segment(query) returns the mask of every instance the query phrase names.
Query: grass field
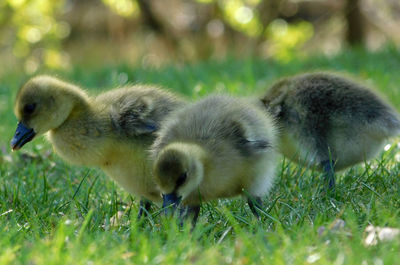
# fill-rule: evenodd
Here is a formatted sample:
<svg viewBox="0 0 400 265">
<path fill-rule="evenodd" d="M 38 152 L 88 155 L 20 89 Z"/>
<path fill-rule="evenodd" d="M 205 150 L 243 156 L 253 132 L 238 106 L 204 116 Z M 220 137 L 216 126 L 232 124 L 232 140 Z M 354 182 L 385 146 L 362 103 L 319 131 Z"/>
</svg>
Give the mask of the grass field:
<svg viewBox="0 0 400 265">
<path fill-rule="evenodd" d="M 383 152 L 377 159 L 338 174 L 336 195 L 332 198 L 321 194 L 321 174 L 283 160 L 280 164 L 274 189 L 264 200 L 266 207 L 261 223 L 255 220 L 245 202 L 241 199 L 227 200 L 203 204 L 198 225 L 191 234 L 189 224 L 180 232 L 174 221 L 160 218 L 158 209 L 154 207 L 152 216 L 137 223 L 138 199 L 132 198 L 96 169 L 69 166 L 51 152 L 51 146 L 43 140 L 38 139 L 26 145 L 21 152 L 10 153 L 9 142 L 15 130 L 16 120 L 11 109 L 17 89 L 28 78 L 20 73 L 10 73 L 0 79 L 0 145 L 2 150 L 0 164 L 0 264 L 182 264 L 186 263 L 211 264 L 400 264 L 400 236 L 395 240 L 371 246 L 364 246 L 365 228 L 369 225 L 400 228 L 400 145 L 397 138 L 390 141 Z M 129 67 L 125 65 L 109 66 L 88 70 L 76 66 L 72 71 L 55 73 L 61 77 L 82 85 L 93 93 L 130 82 L 135 83 L 153 83 L 163 85 L 194 99 L 213 91 L 232 93 L 236 95 L 256 95 L 263 92 L 267 86 L 279 77 L 306 71 L 321 69 L 350 73 L 376 88 L 400 111 L 400 51 L 390 47 L 375 53 L 370 53 L 360 50 L 349 51 L 332 58 L 314 57 L 283 64 L 255 59 L 241 60 L 231 59 L 221 62 L 208 61 L 186 66 L 173 66 L 155 70 Z M 345 220 L 344 228 L 337 228 L 337 219 Z"/>
</svg>

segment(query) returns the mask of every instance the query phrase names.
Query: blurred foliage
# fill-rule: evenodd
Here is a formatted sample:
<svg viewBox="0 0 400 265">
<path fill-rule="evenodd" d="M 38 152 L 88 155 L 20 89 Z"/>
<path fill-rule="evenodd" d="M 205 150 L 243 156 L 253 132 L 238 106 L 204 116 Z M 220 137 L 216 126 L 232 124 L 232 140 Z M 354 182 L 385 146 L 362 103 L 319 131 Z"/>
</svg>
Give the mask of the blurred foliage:
<svg viewBox="0 0 400 265">
<path fill-rule="evenodd" d="M 138 16 L 140 12 L 139 7 L 137 1 L 133 0 L 102 0 L 102 2 L 108 6 L 111 10 L 121 16 L 126 17 L 136 17 Z"/>
<path fill-rule="evenodd" d="M 62 52 L 61 42 L 70 35 L 70 26 L 67 22 L 58 19 L 69 2 L 64 0 L 57 1 L 45 0 L 7 0 L 0 6 L 2 33 L 3 39 L 2 44 L 11 44 L 13 54 L 16 58 L 25 59 L 25 71 L 30 72 L 35 72 L 41 62 L 49 68 L 65 68 L 69 66 L 69 59 L 67 54 Z M 261 0 L 197 0 L 198 4 L 217 5 L 221 13 L 221 19 L 233 29 L 251 37 L 257 37 L 263 39 L 267 37 L 271 39 L 271 51 L 278 59 L 287 60 L 295 53 L 296 48 L 312 37 L 313 27 L 311 23 L 301 22 L 294 25 L 288 25 L 284 20 L 277 20 L 266 28 L 262 24 L 257 8 L 260 4 Z M 101 0 L 107 7 L 119 16 L 131 18 L 137 18 L 140 14 L 140 9 L 137 0 Z"/>
<path fill-rule="evenodd" d="M 226 22 L 233 28 L 251 37 L 257 37 L 261 39 L 268 39 L 270 43 L 270 52 L 277 60 L 288 61 L 293 58 L 296 53 L 298 56 L 298 47 L 300 47 L 313 36 L 314 28 L 311 23 L 304 21 L 299 21 L 293 24 L 288 24 L 284 19 L 275 19 L 270 23 L 264 27 L 262 22 L 261 15 L 262 9 L 260 9 L 261 0 L 197 0 L 198 2 L 210 4 L 215 3 L 219 6 L 223 13 Z"/>
<path fill-rule="evenodd" d="M 270 52 L 277 60 L 288 61 L 293 58 L 296 53 L 298 56 L 298 47 L 300 47 L 312 37 L 314 32 L 314 27 L 311 23 L 304 21 L 299 21 L 290 25 L 284 19 L 271 19 L 272 22 L 267 25 L 263 26 L 261 17 L 262 9 L 260 9 L 261 0 L 196 0 L 200 3 L 213 4 L 217 4 L 222 11 L 225 21 L 233 28 L 249 36 L 264 39 L 268 39 L 270 43 Z"/>
<path fill-rule="evenodd" d="M 38 58 L 44 62 L 46 66 L 54 68 L 65 67 L 68 60 L 64 57 L 67 57 L 60 52 L 60 41 L 68 36 L 70 32 L 70 28 L 67 22 L 57 20 L 57 16 L 65 5 L 63 0 L 56 1 L 48 0 L 3 0 L 0 5 L 0 12 L 1 38 L 1 44 L 11 44 L 12 50 L 12 54 L 17 58 L 27 58 L 26 65 L 27 70 L 37 68 L 38 63 Z"/>
<path fill-rule="evenodd" d="M 312 37 L 314 33 L 314 29 L 312 24 L 308 22 L 304 21 L 293 24 L 288 24 L 285 20 L 277 19 L 272 22 L 269 26 L 267 30 L 267 35 L 270 40 L 271 44 L 271 53 L 275 55 L 276 58 L 282 61 L 286 62 L 293 58 L 295 55 L 299 55 L 299 51 L 295 48 L 303 44 L 307 41 Z"/>
<path fill-rule="evenodd" d="M 216 0 L 222 11 L 225 19 L 234 29 L 241 31 L 251 36 L 259 36 L 263 31 L 262 24 L 258 15 L 255 8 L 260 1 L 258 0 L 231 0 L 233 1 L 225 0 Z"/>
<path fill-rule="evenodd" d="M 0 0 L 0 58 L 11 63 L 6 66 L 18 68 L 22 65 L 26 73 L 33 74 L 43 67 L 53 69 L 68 69 L 74 64 L 86 63 L 92 60 L 94 65 L 100 62 L 104 64 L 122 61 L 137 63 L 141 61 L 144 67 L 156 67 L 171 60 L 182 61 L 191 61 L 210 58 L 223 58 L 230 54 L 242 56 L 259 56 L 263 58 L 272 58 L 286 63 L 296 57 L 319 51 L 331 55 L 339 52 L 346 40 L 346 28 L 349 23 L 346 19 L 346 3 L 353 0 L 330 1 L 326 0 L 170 0 L 163 1 L 148 0 Z M 388 41 L 400 41 L 396 36 L 400 35 L 396 21 L 400 21 L 400 5 L 394 1 L 387 2 L 379 0 L 358 0 L 362 5 L 361 10 L 368 23 L 360 20 L 358 24 L 370 35 L 365 40 L 371 47 L 378 48 Z"/>
</svg>

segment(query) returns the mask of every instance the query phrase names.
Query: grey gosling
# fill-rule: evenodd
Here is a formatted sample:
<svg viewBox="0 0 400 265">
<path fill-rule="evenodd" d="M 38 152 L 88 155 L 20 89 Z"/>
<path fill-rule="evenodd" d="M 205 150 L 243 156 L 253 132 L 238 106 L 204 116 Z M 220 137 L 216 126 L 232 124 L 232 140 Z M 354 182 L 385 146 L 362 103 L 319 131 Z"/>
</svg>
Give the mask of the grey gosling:
<svg viewBox="0 0 400 265">
<path fill-rule="evenodd" d="M 176 111 L 165 120 L 152 147 L 154 159 L 154 178 L 163 194 L 164 199 L 163 206 L 175 208 L 182 201 L 183 206 L 187 206 L 193 216 L 193 226 L 198 216 L 201 202 L 221 198 L 227 198 L 239 195 L 247 196 L 249 205 L 254 215 L 258 218 L 256 207 L 261 207 L 261 198 L 267 194 L 273 183 L 275 171 L 277 153 L 275 144 L 277 139 L 276 134 L 274 120 L 264 113 L 262 106 L 255 106 L 246 101 L 226 96 L 211 96 Z"/>
<path fill-rule="evenodd" d="M 154 139 L 161 122 L 171 111 L 185 105 L 183 100 L 166 91 L 153 86 L 145 86 L 139 85 L 111 90 L 94 97 L 89 96 L 85 91 L 74 85 L 49 76 L 38 76 L 29 80 L 18 92 L 14 108 L 15 114 L 19 121 L 15 134 L 11 142 L 12 149 L 17 150 L 39 135 L 46 134 L 56 153 L 69 163 L 80 165 L 99 167 L 128 192 L 142 197 L 138 218 L 142 215 L 144 210 L 148 210 L 150 206 L 150 201 L 161 202 L 161 195 L 152 178 L 152 168 L 147 151 Z"/>
<path fill-rule="evenodd" d="M 317 167 L 325 173 L 328 186 L 332 191 L 335 186 L 334 172 L 374 157 L 381 149 L 386 139 L 398 135 L 400 131 L 400 121 L 399 116 L 395 109 L 387 103 L 375 93 L 366 87 L 340 75 L 324 72 L 303 74 L 283 79 L 274 84 L 268 91 L 262 100 L 269 113 L 276 117 L 280 128 L 280 151 L 288 158 L 295 161 Z"/>
</svg>

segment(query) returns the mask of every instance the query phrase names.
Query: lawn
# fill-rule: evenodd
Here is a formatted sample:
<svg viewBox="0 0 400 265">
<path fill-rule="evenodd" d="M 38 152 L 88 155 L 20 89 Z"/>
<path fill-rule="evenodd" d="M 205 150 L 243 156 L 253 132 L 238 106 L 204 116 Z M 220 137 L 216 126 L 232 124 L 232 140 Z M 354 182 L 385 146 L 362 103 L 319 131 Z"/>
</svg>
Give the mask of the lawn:
<svg viewBox="0 0 400 265">
<path fill-rule="evenodd" d="M 52 153 L 50 145 L 43 140 L 36 140 L 28 144 L 18 153 L 10 153 L 9 142 L 15 130 L 16 120 L 11 109 L 18 87 L 28 78 L 24 74 L 14 72 L 0 78 L 0 110 L 1 114 L 0 139 L 1 154 L 0 167 L 0 264 L 223 264 L 400 264 L 400 235 L 394 240 L 370 246 L 364 244 L 367 225 L 400 228 L 400 139 L 392 139 L 378 158 L 338 174 L 336 195 L 329 197 L 321 193 L 322 175 L 312 169 L 304 168 L 281 159 L 274 189 L 264 200 L 266 208 L 261 222 L 255 220 L 243 199 L 224 200 L 203 204 L 198 224 L 192 233 L 188 224 L 180 231 L 175 220 L 160 218 L 158 207 L 153 207 L 153 215 L 137 222 L 138 198 L 132 198 L 97 169 L 70 166 Z M 400 111 L 400 52 L 391 46 L 372 54 L 361 50 L 348 51 L 333 57 L 320 56 L 293 60 L 289 63 L 281 63 L 268 60 L 231 58 L 224 61 L 209 61 L 188 65 L 167 66 L 160 69 L 146 69 L 124 65 L 106 66 L 88 70 L 78 66 L 69 71 L 52 73 L 82 86 L 94 93 L 129 83 L 150 83 L 163 85 L 194 100 L 210 92 L 222 92 L 245 96 L 258 95 L 279 77 L 312 70 L 330 70 L 352 74 L 378 90 Z"/>
</svg>

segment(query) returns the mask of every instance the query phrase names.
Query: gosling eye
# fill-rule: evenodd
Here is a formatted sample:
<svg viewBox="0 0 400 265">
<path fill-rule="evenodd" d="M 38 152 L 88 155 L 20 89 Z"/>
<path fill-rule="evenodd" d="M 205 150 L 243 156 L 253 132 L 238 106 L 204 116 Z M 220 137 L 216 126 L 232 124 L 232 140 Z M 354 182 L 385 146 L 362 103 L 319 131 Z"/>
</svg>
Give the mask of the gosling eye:
<svg viewBox="0 0 400 265">
<path fill-rule="evenodd" d="M 180 186 L 186 181 L 187 177 L 187 172 L 183 173 L 178 177 L 178 178 L 176 182 L 176 188 L 178 188 Z"/>
<path fill-rule="evenodd" d="M 23 109 L 23 112 L 26 114 L 32 114 L 34 111 L 36 107 L 36 103 L 31 103 L 33 104 L 26 104 Z"/>
</svg>

